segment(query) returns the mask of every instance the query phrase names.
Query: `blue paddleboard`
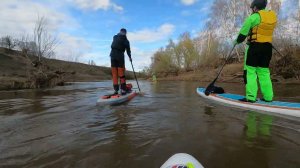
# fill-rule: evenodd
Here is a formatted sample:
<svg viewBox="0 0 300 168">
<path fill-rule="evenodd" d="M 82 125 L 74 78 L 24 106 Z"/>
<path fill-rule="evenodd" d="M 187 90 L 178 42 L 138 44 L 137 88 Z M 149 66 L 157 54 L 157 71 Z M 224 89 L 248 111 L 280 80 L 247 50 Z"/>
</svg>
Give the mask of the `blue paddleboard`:
<svg viewBox="0 0 300 168">
<path fill-rule="evenodd" d="M 254 103 L 238 101 L 243 98 L 244 98 L 244 96 L 236 94 L 225 93 L 221 94 L 211 94 L 208 96 L 204 95 L 205 88 L 197 88 L 197 93 L 202 97 L 206 99 L 212 100 L 225 105 L 238 108 L 245 109 L 261 111 L 280 114 L 298 117 L 300 117 L 300 103 L 287 102 L 275 101 L 271 102 L 267 102 L 259 100 Z"/>
</svg>

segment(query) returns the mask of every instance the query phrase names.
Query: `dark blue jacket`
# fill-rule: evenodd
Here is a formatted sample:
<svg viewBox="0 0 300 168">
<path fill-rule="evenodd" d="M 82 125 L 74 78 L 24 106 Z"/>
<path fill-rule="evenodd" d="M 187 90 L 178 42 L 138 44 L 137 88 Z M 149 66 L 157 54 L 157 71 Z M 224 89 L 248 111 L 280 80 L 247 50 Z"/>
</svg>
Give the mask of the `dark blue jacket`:
<svg viewBox="0 0 300 168">
<path fill-rule="evenodd" d="M 119 33 L 113 37 L 113 41 L 111 45 L 111 51 L 110 55 L 111 59 L 124 59 L 124 53 L 126 49 L 126 51 L 128 56 L 131 58 L 131 55 L 130 44 L 126 36 L 126 35 Z"/>
</svg>

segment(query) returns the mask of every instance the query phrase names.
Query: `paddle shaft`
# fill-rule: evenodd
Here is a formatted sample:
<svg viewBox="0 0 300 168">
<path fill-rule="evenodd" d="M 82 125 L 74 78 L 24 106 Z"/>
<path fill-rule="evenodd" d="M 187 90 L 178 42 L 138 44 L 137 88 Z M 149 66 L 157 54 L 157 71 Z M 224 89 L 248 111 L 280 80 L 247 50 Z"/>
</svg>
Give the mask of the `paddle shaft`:
<svg viewBox="0 0 300 168">
<path fill-rule="evenodd" d="M 285 57 L 275 48 L 272 44 L 272 47 L 281 57 Z"/>
<path fill-rule="evenodd" d="M 138 81 L 136 75 L 132 61 L 133 60 L 130 60 L 132 67 L 132 68 L 134 75 L 136 81 L 138 86 L 139 92 L 141 92 Z"/>
<path fill-rule="evenodd" d="M 231 59 L 231 55 L 236 45 L 236 43 L 231 50 L 229 54 L 225 60 L 225 61 L 220 70 L 218 73 L 217 77 L 216 77 L 210 85 L 213 85 L 216 81 L 221 73 L 224 67 L 227 63 L 227 62 L 229 59 L 230 57 Z"/>
</svg>

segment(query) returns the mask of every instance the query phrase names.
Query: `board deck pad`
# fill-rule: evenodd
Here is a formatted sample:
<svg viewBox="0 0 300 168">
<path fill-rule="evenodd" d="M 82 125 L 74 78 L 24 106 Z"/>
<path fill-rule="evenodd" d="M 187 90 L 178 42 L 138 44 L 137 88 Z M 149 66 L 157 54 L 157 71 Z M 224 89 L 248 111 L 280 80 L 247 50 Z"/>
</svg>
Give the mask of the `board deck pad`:
<svg viewBox="0 0 300 168">
<path fill-rule="evenodd" d="M 104 97 L 108 95 L 101 96 L 97 101 L 97 105 L 115 105 L 123 103 L 128 101 L 134 98 L 137 94 L 135 91 L 131 91 L 133 92 L 128 93 L 125 95 L 115 95 L 109 98 Z"/>
<path fill-rule="evenodd" d="M 297 116 L 295 117 L 300 117 L 300 103 L 276 101 L 268 102 L 263 101 L 259 100 L 254 103 L 238 101 L 243 98 L 244 98 L 244 96 L 236 94 L 227 93 L 219 94 L 211 94 L 207 97 L 204 93 L 206 88 L 197 88 L 197 93 L 202 97 L 208 99 L 213 100 L 222 104 L 236 107 L 244 109 L 256 110 L 261 111 L 272 112 L 286 115 Z"/>
</svg>

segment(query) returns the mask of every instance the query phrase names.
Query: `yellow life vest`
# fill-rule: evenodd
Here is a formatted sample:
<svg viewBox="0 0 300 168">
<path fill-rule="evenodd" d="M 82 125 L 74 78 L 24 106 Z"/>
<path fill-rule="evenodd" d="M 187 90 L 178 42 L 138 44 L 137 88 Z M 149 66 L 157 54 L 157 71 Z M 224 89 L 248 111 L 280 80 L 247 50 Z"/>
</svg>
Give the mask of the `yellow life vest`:
<svg viewBox="0 0 300 168">
<path fill-rule="evenodd" d="M 277 21 L 277 17 L 275 12 L 271 10 L 267 11 L 268 10 L 261 10 L 257 13 L 260 15 L 261 21 L 258 25 L 252 28 L 249 41 L 252 42 L 257 42 L 262 43 L 267 42 L 271 43 L 272 41 L 273 32 L 275 28 Z"/>
</svg>

